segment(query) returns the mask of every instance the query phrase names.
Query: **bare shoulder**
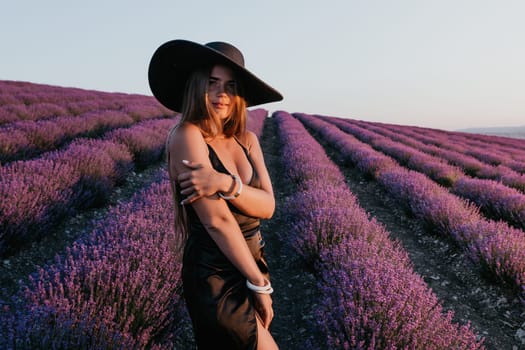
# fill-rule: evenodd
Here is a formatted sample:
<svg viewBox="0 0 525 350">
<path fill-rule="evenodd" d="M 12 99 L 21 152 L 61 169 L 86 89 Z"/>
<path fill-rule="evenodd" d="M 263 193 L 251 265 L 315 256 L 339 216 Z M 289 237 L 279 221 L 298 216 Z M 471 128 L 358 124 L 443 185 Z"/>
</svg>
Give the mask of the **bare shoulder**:
<svg viewBox="0 0 525 350">
<path fill-rule="evenodd" d="M 259 147 L 259 141 L 257 136 L 254 132 L 247 130 L 242 134 L 240 139 L 243 145 L 247 148 L 249 152 L 255 147 Z"/>
<path fill-rule="evenodd" d="M 186 160 L 204 165 L 210 165 L 209 152 L 202 134 L 199 127 L 190 123 L 184 123 L 177 126 L 170 134 L 167 141 L 167 149 L 169 162 L 174 168 L 174 173 L 179 173 L 188 169 L 182 166 L 182 160 Z"/>
<path fill-rule="evenodd" d="M 180 137 L 195 136 L 201 135 L 202 136 L 200 129 L 195 125 L 191 123 L 187 122 L 184 123 L 178 124 L 173 128 L 173 129 L 170 136 L 174 138 Z"/>
<path fill-rule="evenodd" d="M 175 126 L 170 132 L 167 139 L 167 144 L 171 147 L 176 147 L 182 145 L 190 145 L 196 142 L 202 142 L 203 138 L 202 134 L 199 128 L 195 125 L 191 123 L 183 123 Z"/>
<path fill-rule="evenodd" d="M 246 138 L 248 143 L 258 143 L 258 138 L 256 134 L 252 131 L 248 130 L 245 132 Z"/>
</svg>

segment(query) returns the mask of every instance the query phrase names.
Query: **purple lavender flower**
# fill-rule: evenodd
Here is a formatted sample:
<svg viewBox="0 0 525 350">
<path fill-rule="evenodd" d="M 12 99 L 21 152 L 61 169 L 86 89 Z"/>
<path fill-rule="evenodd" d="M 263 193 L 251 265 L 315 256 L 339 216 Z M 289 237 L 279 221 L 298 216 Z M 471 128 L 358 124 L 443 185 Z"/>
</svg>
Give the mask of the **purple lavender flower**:
<svg viewBox="0 0 525 350">
<path fill-rule="evenodd" d="M 397 244 L 390 240 L 384 227 L 376 223 L 358 204 L 355 198 L 345 185 L 344 178 L 337 166 L 330 161 L 319 144 L 313 139 L 299 122 L 287 113 L 279 111 L 273 114 L 279 127 L 279 136 L 283 145 L 282 156 L 286 174 L 297 187 L 297 192 L 287 199 L 285 207 L 290 234 L 281 238 L 305 260 L 319 276 L 318 285 L 321 296 L 316 322 L 317 328 L 326 335 L 326 347 L 349 349 L 393 349 L 397 348 L 432 349 L 456 348 L 475 349 L 483 348 L 482 343 L 478 341 L 468 325 L 459 326 L 452 323 L 452 312 L 444 313 L 437 299 L 421 278 L 412 271 L 408 255 Z M 335 136 L 328 141 L 343 146 L 342 137 L 336 138 L 330 125 L 310 116 L 296 114 L 298 118 L 319 134 Z M 386 168 L 376 168 L 380 176 L 390 172 L 396 163 L 385 162 Z M 362 148 L 356 153 L 363 154 Z M 346 148 L 349 155 L 353 152 Z"/>
</svg>

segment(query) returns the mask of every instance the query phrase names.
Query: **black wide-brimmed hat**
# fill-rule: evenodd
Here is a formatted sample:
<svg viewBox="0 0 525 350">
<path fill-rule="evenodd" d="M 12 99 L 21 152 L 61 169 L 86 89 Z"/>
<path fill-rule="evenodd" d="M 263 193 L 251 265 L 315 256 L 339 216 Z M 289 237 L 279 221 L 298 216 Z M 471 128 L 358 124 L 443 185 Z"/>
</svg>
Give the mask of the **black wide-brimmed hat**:
<svg viewBox="0 0 525 350">
<path fill-rule="evenodd" d="M 244 87 L 244 95 L 248 107 L 282 100 L 283 96 L 276 90 L 257 77 L 245 68 L 243 55 L 237 48 L 230 44 L 223 42 L 211 42 L 204 45 L 185 40 L 173 40 L 165 43 L 156 50 L 151 59 L 148 72 L 149 85 L 154 96 L 166 107 L 180 113 L 186 83 L 191 73 L 196 69 L 206 65 L 223 64 L 233 69 L 237 78 L 241 80 Z"/>
</svg>

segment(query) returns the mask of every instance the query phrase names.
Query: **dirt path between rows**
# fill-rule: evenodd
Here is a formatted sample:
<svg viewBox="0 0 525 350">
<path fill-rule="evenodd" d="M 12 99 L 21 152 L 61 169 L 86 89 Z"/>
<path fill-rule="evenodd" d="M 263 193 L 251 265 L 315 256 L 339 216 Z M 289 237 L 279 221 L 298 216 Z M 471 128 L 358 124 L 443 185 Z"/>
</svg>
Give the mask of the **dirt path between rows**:
<svg viewBox="0 0 525 350">
<path fill-rule="evenodd" d="M 273 297 L 275 316 L 271 329 L 273 335 L 281 350 L 303 350 L 308 349 L 305 344 L 308 337 L 315 343 L 319 343 L 319 335 L 315 334 L 312 324 L 315 308 L 319 299 L 317 292 L 315 276 L 305 269 L 295 253 L 290 251 L 285 244 L 281 243 L 280 237 L 295 233 L 287 231 L 286 219 L 283 210 L 283 203 L 295 190 L 294 186 L 283 176 L 281 145 L 275 120 L 270 118 L 266 120 L 261 140 L 265 161 L 271 177 L 276 203 L 276 210 L 273 219 L 262 221 L 262 231 L 267 244 L 265 250 L 275 291 Z"/>
<path fill-rule="evenodd" d="M 453 310 L 455 314 L 454 320 L 462 324 L 470 320 L 472 326 L 476 333 L 484 337 L 487 349 L 501 350 L 506 349 L 512 350 L 525 349 L 525 345 L 516 336 L 525 326 L 525 309 L 516 296 L 509 290 L 488 279 L 477 265 L 468 260 L 463 251 L 456 244 L 446 237 L 439 235 L 423 225 L 421 221 L 411 216 L 401 205 L 391 198 L 382 186 L 359 171 L 350 163 L 342 159 L 339 152 L 313 133 L 315 138 L 322 144 L 330 158 L 338 165 L 345 176 L 348 187 L 358 199 L 360 205 L 389 231 L 393 239 L 399 240 L 411 259 L 415 271 L 420 274 L 441 301 L 445 310 Z"/>
</svg>

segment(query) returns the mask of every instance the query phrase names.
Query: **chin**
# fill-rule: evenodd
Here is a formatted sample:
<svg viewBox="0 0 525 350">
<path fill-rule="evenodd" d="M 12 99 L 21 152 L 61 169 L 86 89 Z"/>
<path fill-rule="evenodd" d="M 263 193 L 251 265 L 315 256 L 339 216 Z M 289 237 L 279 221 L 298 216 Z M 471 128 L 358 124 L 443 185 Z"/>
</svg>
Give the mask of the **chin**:
<svg viewBox="0 0 525 350">
<path fill-rule="evenodd" d="M 216 109 L 217 116 L 218 115 L 221 120 L 227 119 L 230 115 L 230 112 L 228 111 L 221 110 L 217 111 Z"/>
</svg>

